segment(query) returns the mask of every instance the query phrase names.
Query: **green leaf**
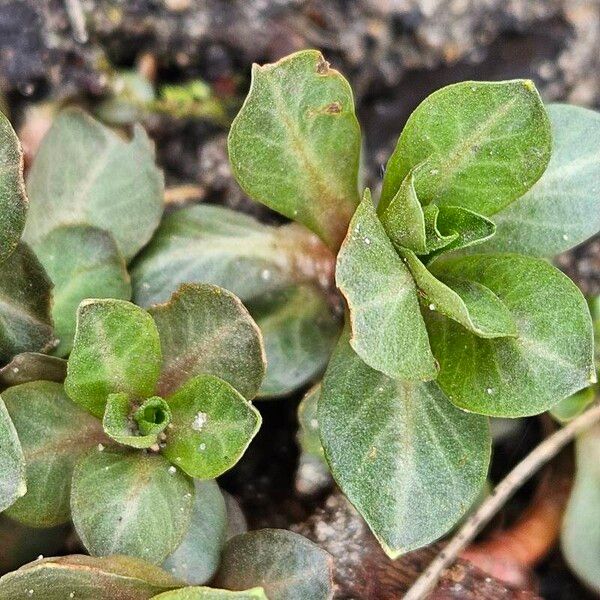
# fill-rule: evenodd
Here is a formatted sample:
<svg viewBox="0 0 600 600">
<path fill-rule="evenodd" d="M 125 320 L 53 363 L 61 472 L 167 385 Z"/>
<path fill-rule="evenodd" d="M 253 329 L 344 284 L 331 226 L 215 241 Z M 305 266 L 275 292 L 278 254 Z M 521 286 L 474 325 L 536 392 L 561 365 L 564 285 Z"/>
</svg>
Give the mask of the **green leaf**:
<svg viewBox="0 0 600 600">
<path fill-rule="evenodd" d="M 436 205 L 432 204 L 427 206 L 423 210 L 426 235 L 426 251 L 423 253 L 439 252 L 457 239 L 459 234 L 455 231 L 450 231 L 447 236 L 441 232 L 438 227 L 438 220 L 440 213 L 440 208 Z"/>
<path fill-rule="evenodd" d="M 64 384 L 68 395 L 78 404 L 99 418 L 103 415 L 108 395 L 112 393 L 123 392 L 132 396 L 147 397 L 152 396 L 160 372 L 161 362 L 161 351 L 159 335 L 154 321 L 146 311 L 126 301 L 113 299 L 87 300 L 80 304 L 77 314 L 77 326 L 73 349 L 68 362 L 68 373 Z"/>
<path fill-rule="evenodd" d="M 12 422 L 3 400 L 0 397 L 0 512 L 4 511 L 25 494 L 27 490 L 25 474 L 25 459 L 17 432 Z"/>
<path fill-rule="evenodd" d="M 17 355 L 6 365 L 0 369 L 0 388 L 4 388 L 25 383 L 41 380 L 51 381 L 62 383 L 66 377 L 67 367 L 67 361 L 60 358 L 39 353 L 31 352 L 26 352 Z"/>
<path fill-rule="evenodd" d="M 150 600 L 269 600 L 265 594 L 263 588 L 255 588 L 242 591 L 235 591 L 223 590 L 205 587 L 189 587 L 160 594 Z"/>
<path fill-rule="evenodd" d="M 158 435 L 163 432 L 166 427 L 170 424 L 171 416 L 170 409 L 167 403 L 159 397 L 152 397 L 144 401 L 133 414 L 133 418 L 137 425 L 142 435 Z"/>
<path fill-rule="evenodd" d="M 561 540 L 563 555 L 570 566 L 577 575 L 586 585 L 597 593 L 600 593 L 600 530 L 600 426 L 596 426 L 578 437 L 576 444 L 576 457 L 577 463 L 575 481 L 563 520 Z"/>
<path fill-rule="evenodd" d="M 29 600 L 30 598 L 48 600 L 68 600 L 72 598 L 76 600 L 147 600 L 162 591 L 178 587 L 182 584 L 162 570 L 138 559 L 125 556 L 114 556 L 99 558 L 82 555 L 73 555 L 38 560 L 0 578 L 0 595 L 3 600 Z"/>
<path fill-rule="evenodd" d="M 600 114 L 586 108 L 564 105 L 549 105 L 548 112 L 552 126 L 554 147 L 551 159 L 545 172 L 538 182 L 522 197 L 495 217 L 498 233 L 481 249 L 490 252 L 507 251 L 540 256 L 551 257 L 579 244 L 600 230 Z"/>
<path fill-rule="evenodd" d="M 109 85 L 111 92 L 110 96 L 106 97 L 94 106 L 94 112 L 100 120 L 111 125 L 124 126 L 144 120 L 152 104 L 156 100 L 156 95 L 153 82 L 144 74 L 135 69 L 120 69 L 116 71 L 111 70 L 111 81 Z"/>
<path fill-rule="evenodd" d="M 4 261 L 16 248 L 24 227 L 28 204 L 23 177 L 23 155 L 20 143 L 9 121 L 4 114 L 0 113 L 0 262 Z"/>
<path fill-rule="evenodd" d="M 377 211 L 380 215 L 382 224 L 388 236 L 396 248 L 407 248 L 418 254 L 424 254 L 428 253 L 426 234 L 426 227 L 423 209 L 416 194 L 414 184 L 415 172 L 420 166 L 413 167 L 402 181 L 397 191 L 383 211 L 381 202 Z"/>
<path fill-rule="evenodd" d="M 111 234 L 98 228 L 84 225 L 59 226 L 48 233 L 36 246 L 37 255 L 54 284 L 53 304 L 52 313 L 55 325 L 55 330 L 60 342 L 54 353 L 60 356 L 65 356 L 70 352 L 75 332 L 77 306 L 86 298 L 117 298 L 129 300 L 131 296 L 131 287 L 123 258 Z"/>
<path fill-rule="evenodd" d="M 107 451 L 92 450 L 79 460 L 74 470 L 71 499 L 72 517 L 77 532 L 88 551 L 93 555 L 125 554 L 141 558 L 156 564 L 160 563 L 178 547 L 189 528 L 194 500 L 194 487 L 190 479 L 174 467 L 170 466 L 165 458 L 157 454 L 134 452 Z"/>
<path fill-rule="evenodd" d="M 325 369 L 340 328 L 339 321 L 332 312 L 324 295 L 311 285 L 291 287 L 276 293 L 269 294 L 249 305 L 249 309 L 260 329 L 264 340 L 267 362 L 267 371 L 259 393 L 262 398 L 286 395 L 309 382 Z"/>
<path fill-rule="evenodd" d="M 434 541 L 453 527 L 477 498 L 485 482 L 490 456 L 491 441 L 487 418 L 463 412 L 454 407 L 435 382 L 424 383 L 394 380 L 372 369 L 361 360 L 349 346 L 347 331 L 340 341 L 324 378 L 318 409 L 318 422 L 325 454 L 337 483 L 365 519 L 387 554 L 392 558 Z"/>
<path fill-rule="evenodd" d="M 112 233 L 126 259 L 130 259 L 148 242 L 159 223 L 163 208 L 163 176 L 154 163 L 154 148 L 141 126 L 135 126 L 133 139 L 128 142 L 78 109 L 67 109 L 58 116 L 42 142 L 28 176 L 27 185 L 30 201 L 30 209 L 24 233 L 25 240 L 36 246 L 51 230 L 63 225 L 81 224 L 95 226 Z"/>
<path fill-rule="evenodd" d="M 440 254 L 480 244 L 491 238 L 495 234 L 496 228 L 494 223 L 485 217 L 462 207 L 450 206 L 441 206 L 435 220 L 435 227 L 448 242 L 441 247 L 435 248 L 431 247 L 432 251 L 428 257 L 429 263 Z M 436 205 L 430 205 L 424 209 L 433 208 Z"/>
<path fill-rule="evenodd" d="M 17 248 L 0 266 L 0 279 L 2 286 L 0 297 L 0 363 L 6 363 L 15 355 L 22 352 L 38 351 L 50 348 L 53 341 L 51 310 L 51 291 L 52 285 L 40 263 L 30 249 L 25 244 L 19 244 Z"/>
<path fill-rule="evenodd" d="M 407 250 L 399 252 L 405 259 L 407 264 L 422 295 L 423 301 L 430 311 L 437 311 L 454 320 L 479 337 L 490 338 L 513 336 L 517 334 L 516 324 L 509 310 L 497 296 L 488 288 L 474 281 L 451 277 L 440 280 L 431 274 L 415 254 Z"/>
<path fill-rule="evenodd" d="M 333 562 L 329 554 L 302 536 L 283 529 L 262 529 L 237 536 L 228 541 L 224 549 L 221 566 L 214 584 L 233 590 L 243 590 L 256 586 L 261 586 L 269 600 L 329 600 L 333 598 L 332 570 Z"/>
<path fill-rule="evenodd" d="M 172 413 L 171 425 L 166 432 L 164 455 L 192 477 L 203 479 L 215 478 L 231 468 L 241 457 L 260 427 L 261 421 L 260 413 L 228 383 L 212 375 L 200 375 L 189 380 L 172 395 L 166 398 Z"/>
<path fill-rule="evenodd" d="M 543 260 L 517 255 L 506 254 L 469 256 L 433 264 L 432 269 L 434 276 L 468 279 L 489 288 L 511 312 L 517 326 L 517 337 L 493 339 L 484 339 L 475 336 L 456 323 L 428 310 L 426 319 L 434 354 L 440 365 L 438 383 L 454 404 L 466 410 L 493 416 L 515 417 L 532 415 L 545 411 L 564 398 L 594 382 L 592 324 L 585 300 L 578 289 L 565 275 Z"/>
<path fill-rule="evenodd" d="M 262 66 L 254 65 L 252 71 L 252 83 L 247 97 L 230 130 L 228 142 L 229 155 L 234 175 L 249 196 L 288 217 L 302 223 L 321 237 L 331 248 L 336 249 L 344 237 L 349 220 L 359 200 L 357 182 L 360 151 L 360 128 L 354 112 L 352 91 L 347 81 L 325 61 L 321 53 L 315 50 L 304 50 L 286 57 L 274 64 Z"/>
<path fill-rule="evenodd" d="M 22 445 L 26 466 L 27 493 L 8 509 L 7 515 L 31 527 L 52 527 L 68 521 L 70 514 L 69 499 L 71 484 L 71 475 L 76 461 L 88 449 L 106 440 L 98 421 L 70 401 L 59 383 L 39 381 L 15 386 L 3 391 L 2 395 Z"/>
<path fill-rule="evenodd" d="M 277 227 L 265 225 L 250 216 L 225 208 L 211 205 L 197 205 L 178 210 L 166 216 L 149 244 L 134 262 L 132 272 L 135 303 L 147 306 L 168 300 L 169 296 L 183 283 L 208 283 L 228 289 L 244 302 L 290 285 L 320 278 L 327 280 L 332 274 L 335 258 L 329 249 L 313 234 L 300 225 L 292 224 Z"/>
<path fill-rule="evenodd" d="M 324 458 L 324 452 L 321 443 L 319 432 L 319 425 L 317 415 L 317 409 L 319 400 L 321 393 L 321 384 L 317 384 L 307 392 L 298 406 L 297 414 L 299 425 L 298 436 L 298 440 L 301 450 L 304 452 L 320 458 Z"/>
<path fill-rule="evenodd" d="M 539 178 L 546 168 L 551 152 L 551 130 L 546 112 L 533 82 L 525 79 L 501 82 L 462 82 L 442 88 L 425 99 L 410 116 L 388 163 L 383 184 L 381 210 L 385 209 L 412 167 L 425 162 L 416 180 L 416 191 L 421 203 L 460 206 L 484 215 L 492 215 L 524 194 Z"/>
<path fill-rule="evenodd" d="M 136 407 L 126 393 L 114 393 L 108 395 L 103 421 L 103 428 L 109 437 L 121 444 L 136 448 L 149 448 L 158 442 L 158 435 L 170 424 L 171 414 L 168 404 L 159 397 L 153 397 L 144 401 L 141 405 Z"/>
<path fill-rule="evenodd" d="M 574 394 L 563 399 L 550 410 L 550 414 L 560 423 L 564 424 L 570 421 L 584 412 L 587 407 L 593 403 L 596 397 L 596 391 L 595 387 L 589 387 L 579 391 Z"/>
<path fill-rule="evenodd" d="M 195 499 L 189 529 L 181 544 L 163 563 L 163 567 L 179 579 L 183 580 L 190 584 L 199 585 L 206 583 L 214 576 L 218 568 L 227 530 L 227 512 L 225 500 L 215 480 L 206 481 L 195 481 Z"/>
<path fill-rule="evenodd" d="M 233 536 L 248 532 L 248 525 L 242 509 L 237 499 L 227 492 L 222 489 L 222 494 L 224 498 L 227 510 L 227 521 L 226 540 L 229 540 Z"/>
<path fill-rule="evenodd" d="M 392 377 L 410 379 L 433 379 L 436 375 L 436 365 L 430 348 L 424 323 L 420 313 L 416 287 L 410 272 L 397 254 L 375 212 L 368 189 L 363 200 L 352 219 L 348 234 L 340 250 L 337 261 L 336 283 L 349 304 L 352 332 L 351 345 L 363 360 L 372 367 Z"/>
<path fill-rule="evenodd" d="M 259 389 L 265 373 L 265 359 L 263 343 L 257 326 L 239 299 L 226 290 L 210 285 L 182 285 L 172 296 L 168 303 L 153 307 L 149 310 L 159 331 L 163 354 L 163 364 L 157 392 L 163 397 L 176 390 L 184 383 L 196 375 L 205 374 L 214 375 L 228 382 L 247 399 L 253 398 Z"/>
</svg>

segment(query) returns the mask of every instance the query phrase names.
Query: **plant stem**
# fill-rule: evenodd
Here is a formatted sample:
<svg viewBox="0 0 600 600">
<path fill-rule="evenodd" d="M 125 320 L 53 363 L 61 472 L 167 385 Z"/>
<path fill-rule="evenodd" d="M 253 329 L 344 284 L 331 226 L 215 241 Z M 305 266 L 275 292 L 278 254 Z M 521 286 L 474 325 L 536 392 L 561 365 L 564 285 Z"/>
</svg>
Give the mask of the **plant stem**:
<svg viewBox="0 0 600 600">
<path fill-rule="evenodd" d="M 182 185 L 165 188 L 164 201 L 165 205 L 173 205 L 177 206 L 182 205 L 189 201 L 202 201 L 206 195 L 206 190 L 197 185 L 189 184 L 185 184 Z"/>
<path fill-rule="evenodd" d="M 600 421 L 600 404 L 596 404 L 571 422 L 548 437 L 535 448 L 498 484 L 490 495 L 470 517 L 411 587 L 405 595 L 403 600 L 423 600 L 437 583 L 444 570 L 454 562 L 460 553 L 475 537 L 519 487 L 523 484 L 542 466 L 550 460 L 568 443 L 578 434 Z"/>
</svg>

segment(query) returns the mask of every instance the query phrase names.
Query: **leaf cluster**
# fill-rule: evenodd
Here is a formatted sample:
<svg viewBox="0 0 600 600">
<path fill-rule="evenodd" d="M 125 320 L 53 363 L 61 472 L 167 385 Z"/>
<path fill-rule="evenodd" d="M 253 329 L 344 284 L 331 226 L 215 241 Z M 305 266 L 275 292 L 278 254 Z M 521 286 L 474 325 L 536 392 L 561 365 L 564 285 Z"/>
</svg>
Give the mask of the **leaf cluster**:
<svg viewBox="0 0 600 600">
<path fill-rule="evenodd" d="M 346 302 L 345 327 L 330 361 L 317 397 L 316 419 L 325 456 L 337 483 L 367 521 L 388 554 L 393 557 L 438 538 L 455 524 L 483 490 L 491 450 L 487 416 L 520 417 L 541 413 L 595 381 L 592 326 L 585 300 L 575 285 L 545 260 L 597 233 L 598 135 L 588 144 L 581 144 L 581 132 L 598 130 L 600 116 L 589 110 L 561 105 L 544 107 L 532 81 L 466 82 L 447 86 L 425 99 L 410 116 L 388 161 L 376 206 L 368 189 L 359 197 L 360 134 L 347 82 L 315 51 L 302 51 L 265 67 L 254 67 L 251 90 L 229 133 L 229 149 L 233 172 L 248 195 L 313 230 L 336 254 L 335 281 Z"/>
<path fill-rule="evenodd" d="M 0 118 L 0 277 L 3 301 L 0 305 L 0 510 L 25 525 L 46 529 L 71 520 L 91 555 L 128 555 L 135 558 L 68 557 L 33 563 L 0 579 L 1 597 L 21 598 L 25 590 L 93 598 L 330 598 L 331 592 L 329 557 L 301 537 L 278 531 L 251 532 L 227 540 L 228 500 L 213 480 L 237 463 L 260 426 L 260 414 L 250 401 L 285 396 L 325 375 L 302 402 L 300 446 L 316 460 L 323 460 L 391 557 L 428 543 L 449 531 L 481 494 L 489 465 L 491 445 L 488 417 L 524 417 L 551 409 L 564 420 L 583 409 L 595 376 L 592 322 L 585 300 L 575 285 L 546 259 L 587 239 L 600 228 L 598 204 L 600 116 L 586 109 L 560 105 L 544 106 L 531 81 L 465 82 L 445 87 L 424 100 L 409 118 L 387 165 L 377 203 L 359 180 L 362 141 L 350 86 L 315 50 L 299 52 L 272 65 L 254 66 L 250 93 L 230 129 L 229 148 L 232 170 L 245 193 L 296 222 L 274 227 L 218 206 L 189 206 L 163 215 L 163 176 L 154 164 L 154 149 L 140 126 L 128 141 L 75 109 L 61 112 L 42 144 L 24 185 L 20 147 L 8 121 Z M 588 501 L 594 466 L 581 457 L 582 481 L 571 498 L 574 507 Z M 175 578 L 145 563 L 162 564 Z M 566 532 L 582 531 L 572 518 Z"/>
<path fill-rule="evenodd" d="M 224 547 L 222 563 L 211 587 L 200 585 L 190 586 L 170 573 L 140 559 L 119 555 L 100 557 L 76 555 L 36 560 L 0 578 L 0 595 L 5 600 L 24 600 L 30 597 L 42 597 L 48 600 L 64 600 L 70 598 L 85 600 L 331 600 L 333 593 L 331 580 L 332 564 L 331 557 L 324 551 L 298 534 L 278 529 L 265 529 L 233 536 Z"/>
<path fill-rule="evenodd" d="M 41 536 L 72 520 L 81 541 L 93 556 L 124 555 L 164 566 L 177 580 L 132 558 L 98 559 L 79 557 L 38 561 L 0 581 L 1 597 L 22 597 L 32 590 L 48 597 L 145 598 L 187 584 L 200 586 L 213 579 L 219 567 L 224 589 L 237 590 L 220 555 L 229 537 L 239 532 L 239 507 L 221 491 L 214 479 L 232 467 L 240 458 L 260 426 L 261 416 L 251 402 L 262 387 L 265 371 L 265 346 L 260 330 L 240 300 L 231 292 L 212 284 L 181 284 L 146 310 L 132 303 L 128 265 L 149 240 L 162 217 L 162 176 L 155 166 L 152 147 L 142 129 L 136 127 L 129 143 L 78 110 L 60 113 L 42 144 L 28 177 L 29 215 L 13 232 L 7 231 L 5 250 L 0 335 L 2 399 L 0 403 L 0 510 L 30 532 L 39 529 Z M 301 555 L 314 570 L 317 584 L 306 581 L 307 597 L 330 597 L 330 568 L 326 554 L 291 533 L 266 533 L 261 538 L 267 564 L 272 537 L 287 553 Z M 286 283 L 283 298 L 261 298 L 256 308 L 277 331 L 277 306 L 285 317 L 286 300 L 294 306 L 308 304 L 308 315 L 323 308 L 324 300 L 309 287 L 290 288 Z M 15 176 L 5 182 L 4 195 L 12 204 L 27 207 L 19 144 L 7 121 L 2 121 L 8 171 Z M 205 588 L 173 592 L 176 597 L 267 597 L 257 589 L 244 594 Z M 306 316 L 299 327 L 315 329 Z M 331 329 L 336 325 L 332 315 L 325 325 Z M 292 327 L 287 336 L 300 335 Z"/>
</svg>

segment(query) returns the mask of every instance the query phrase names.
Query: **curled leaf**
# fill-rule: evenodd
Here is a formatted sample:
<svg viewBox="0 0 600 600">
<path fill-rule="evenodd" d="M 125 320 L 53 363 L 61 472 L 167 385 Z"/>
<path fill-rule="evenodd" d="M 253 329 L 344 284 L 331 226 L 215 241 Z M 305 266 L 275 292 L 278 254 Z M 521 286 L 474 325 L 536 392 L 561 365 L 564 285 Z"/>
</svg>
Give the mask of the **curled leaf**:
<svg viewBox="0 0 600 600">
<path fill-rule="evenodd" d="M 475 282 L 491 290 L 511 313 L 517 328 L 516 337 L 485 339 L 474 335 L 459 324 L 432 311 L 426 311 L 426 320 L 434 354 L 440 365 L 437 382 L 453 403 L 466 410 L 487 415 L 513 417 L 530 415 L 545 411 L 562 399 L 590 385 L 596 378 L 593 357 L 593 340 L 591 319 L 585 300 L 577 287 L 563 274 L 544 260 L 513 254 L 475 255 L 434 263 L 432 269 L 434 275 L 443 278 L 460 278 Z"/>
<path fill-rule="evenodd" d="M 407 248 L 418 254 L 428 254 L 425 219 L 423 209 L 417 196 L 414 185 L 414 175 L 419 166 L 412 168 L 402 181 L 397 191 L 384 210 L 382 202 L 378 207 L 381 221 L 390 239 L 396 248 Z"/>
<path fill-rule="evenodd" d="M 496 229 L 495 224 L 487 218 L 463 207 L 457 206 L 447 206 L 443 205 L 436 211 L 435 222 L 436 233 L 448 242 L 436 248 L 430 244 L 429 262 L 441 254 L 481 244 L 494 236 Z M 432 209 L 437 207 L 433 205 L 429 205 Z"/>
<path fill-rule="evenodd" d="M 125 393 L 116 393 L 108 395 L 103 421 L 103 427 L 106 434 L 118 443 L 136 448 L 149 448 L 158 442 L 158 435 L 170 424 L 171 414 L 168 404 L 159 397 L 153 397 L 146 400 L 138 407 L 134 407 L 129 396 Z"/>
<path fill-rule="evenodd" d="M 414 278 L 428 310 L 437 311 L 454 320 L 479 337 L 490 338 L 516 336 L 517 332 L 515 320 L 509 310 L 497 296 L 488 288 L 474 281 L 450 277 L 443 281 L 432 275 L 416 256 L 407 249 L 399 252 L 404 258 Z"/>
<path fill-rule="evenodd" d="M 442 251 L 458 238 L 458 232 L 451 230 L 444 233 L 440 232 L 439 222 L 440 208 L 434 204 L 430 204 L 424 208 L 424 220 L 426 236 L 426 246 L 424 254 L 427 254 Z"/>
</svg>

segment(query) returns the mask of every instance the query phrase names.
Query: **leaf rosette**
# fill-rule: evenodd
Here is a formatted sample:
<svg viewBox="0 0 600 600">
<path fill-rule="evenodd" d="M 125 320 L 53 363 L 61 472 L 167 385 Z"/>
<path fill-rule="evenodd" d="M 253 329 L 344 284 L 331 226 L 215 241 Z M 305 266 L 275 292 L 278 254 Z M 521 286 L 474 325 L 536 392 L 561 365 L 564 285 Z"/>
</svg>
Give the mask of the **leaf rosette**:
<svg viewBox="0 0 600 600">
<path fill-rule="evenodd" d="M 323 167 L 339 136 L 326 141 L 310 135 L 317 131 L 307 124 L 314 102 L 329 94 L 327 99 L 348 107 L 343 90 L 318 77 L 322 56 L 312 52 L 299 52 L 275 64 L 255 69 L 250 93 L 230 132 L 229 147 L 234 173 L 249 196 L 308 226 L 337 252 L 335 282 L 346 302 L 346 327 L 326 371 L 318 399 L 317 418 L 322 447 L 334 477 L 373 530 L 388 554 L 393 557 L 437 539 L 454 525 L 482 491 L 489 461 L 490 439 L 486 416 L 519 417 L 542 413 L 595 381 L 592 326 L 586 303 L 576 286 L 543 258 L 581 242 L 599 229 L 589 214 L 598 212 L 598 152 L 578 146 L 576 133 L 597 126 L 598 115 L 584 109 L 551 106 L 547 112 L 532 81 L 466 82 L 445 87 L 425 99 L 409 118 L 386 168 L 381 196 L 376 207 L 367 188 L 350 219 L 347 211 L 356 196 L 348 191 L 337 212 L 322 203 L 336 195 L 310 196 L 310 191 L 323 182 L 333 190 L 356 187 L 356 175 L 344 169 L 331 169 L 323 179 Z M 303 153 L 311 157 L 316 143 L 322 149 L 319 176 L 312 179 L 309 165 L 296 159 Z M 352 164 L 355 146 L 337 149 L 339 164 Z M 346 222 L 346 236 L 335 246 L 330 233 Z M 280 96 L 275 104 L 265 101 L 282 89 L 297 89 L 303 93 Z M 301 200 L 302 214 L 293 211 L 294 203 Z M 265 176 L 276 171 L 267 190 Z"/>
<path fill-rule="evenodd" d="M 65 379 L 61 359 L 32 354 L 19 355 L 12 363 L 24 369 L 20 379 L 7 381 L 8 388 L 3 394 L 3 426 L 13 445 L 3 445 L 7 473 L 1 479 L 10 516 L 34 528 L 59 525 L 71 518 L 85 546 L 93 555 L 126 554 L 159 564 L 178 548 L 192 528 L 196 533 L 201 525 L 194 521 L 196 489 L 191 478 L 212 480 L 238 462 L 261 424 L 260 413 L 249 403 L 261 386 L 265 368 L 264 347 L 258 328 L 236 296 L 213 285 L 182 285 L 167 303 L 155 307 L 149 312 L 122 299 L 86 300 L 79 305 L 75 336 Z M 45 375 L 58 378 L 58 382 L 34 380 Z M 215 552 L 219 552 L 225 540 L 217 535 Z"/>
</svg>

